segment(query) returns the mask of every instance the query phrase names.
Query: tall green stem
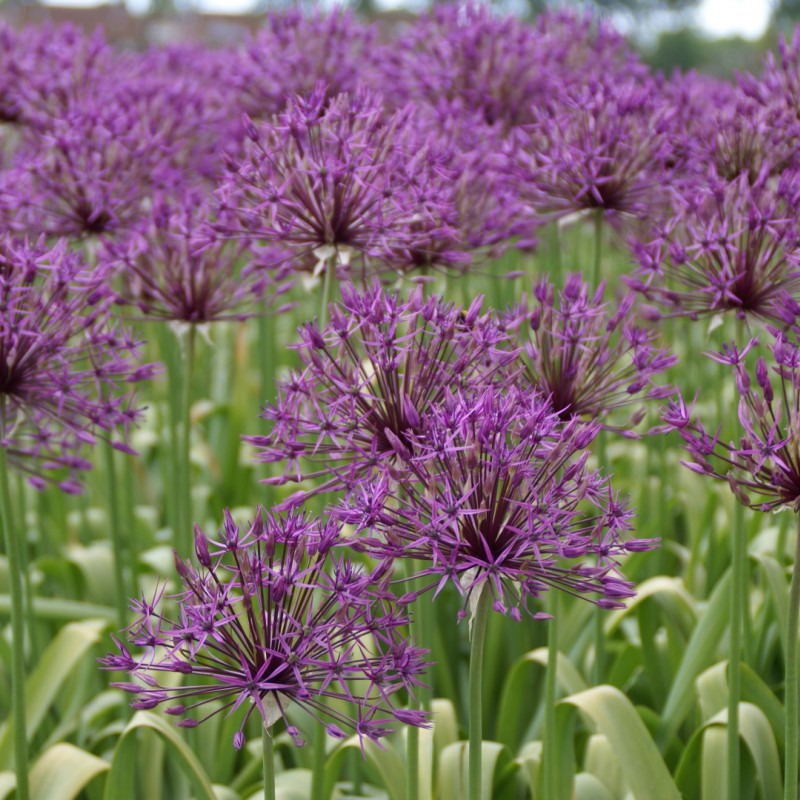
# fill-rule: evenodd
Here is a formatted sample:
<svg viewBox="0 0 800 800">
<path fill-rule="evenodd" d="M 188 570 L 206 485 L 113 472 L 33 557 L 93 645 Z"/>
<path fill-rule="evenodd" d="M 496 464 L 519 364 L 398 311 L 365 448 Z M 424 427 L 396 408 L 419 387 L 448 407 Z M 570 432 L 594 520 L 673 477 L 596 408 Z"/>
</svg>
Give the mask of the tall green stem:
<svg viewBox="0 0 800 800">
<path fill-rule="evenodd" d="M 558 633 L 559 595 L 557 590 L 550 589 L 550 612 L 553 618 L 548 621 L 548 657 L 545 681 L 545 708 L 544 761 L 543 765 L 544 773 L 544 796 L 549 800 L 557 800 L 558 796 L 556 738 L 555 710 L 556 702 L 556 687 L 558 660 Z"/>
<path fill-rule="evenodd" d="M 601 280 L 602 233 L 603 235 L 603 214 L 602 210 L 596 210 L 594 218 L 594 255 L 593 278 L 593 284 L 596 289 L 599 285 Z"/>
<path fill-rule="evenodd" d="M 593 610 L 594 620 L 595 650 L 594 677 L 595 685 L 601 685 L 605 679 L 606 642 L 605 637 L 603 608 L 595 606 Z M 604 475 L 608 475 L 607 436 L 606 430 L 600 429 L 597 439 L 597 450 L 600 469 Z"/>
<path fill-rule="evenodd" d="M 736 498 L 732 538 L 732 576 L 730 602 L 731 609 L 730 632 L 730 654 L 728 674 L 729 687 L 727 741 L 727 796 L 732 800 L 737 800 L 739 792 L 740 753 L 739 730 L 739 706 L 741 690 L 742 623 L 744 598 L 742 593 L 745 559 L 745 530 L 743 505 Z"/>
<path fill-rule="evenodd" d="M 14 747 L 17 781 L 16 800 L 29 800 L 27 735 L 26 728 L 24 642 L 24 602 L 21 563 L 21 544 L 13 524 L 9 474 L 6 448 L 0 442 L 0 518 L 7 555 L 11 600 L 11 617 L 13 642 L 11 670 Z M 5 429 L 5 409 L 0 402 L 0 433 Z"/>
<path fill-rule="evenodd" d="M 195 344 L 196 330 L 192 324 L 187 332 L 185 367 L 183 371 L 183 393 L 181 413 L 180 484 L 180 508 L 179 519 L 180 529 L 176 536 L 176 542 L 180 544 L 179 552 L 184 559 L 190 555 L 193 549 L 193 534 L 192 529 L 193 519 L 191 499 L 191 473 L 190 464 L 191 442 L 191 420 L 192 386 L 195 357 Z"/>
<path fill-rule="evenodd" d="M 266 728 L 262 728 L 263 777 L 264 788 L 263 789 L 263 796 L 264 800 L 275 800 L 276 796 L 275 778 L 274 747 L 273 739 L 270 733 Z"/>
<path fill-rule="evenodd" d="M 492 596 L 490 587 L 487 582 L 482 588 L 474 614 L 472 625 L 469 673 L 469 800 L 481 800 L 482 792 L 482 779 L 481 775 L 483 734 L 482 725 L 482 686 L 484 651 L 488 614 Z"/>
<path fill-rule="evenodd" d="M 312 770 L 311 793 L 311 800 L 325 800 L 325 777 L 326 755 L 326 734 L 325 727 L 320 721 L 314 725 L 312 748 Z"/>
<path fill-rule="evenodd" d="M 333 277 L 333 273 L 335 272 L 338 260 L 336 257 L 327 261 L 324 268 L 322 294 L 320 304 L 320 309 L 318 319 L 318 326 L 321 332 L 328 322 L 329 306 L 331 299 Z"/>
<path fill-rule="evenodd" d="M 113 446 L 109 443 L 103 444 L 110 516 L 110 530 L 112 546 L 112 552 L 113 570 L 115 582 L 115 596 L 119 630 L 125 628 L 127 620 L 127 600 L 128 596 L 123 565 L 125 558 L 116 467 Z"/>
<path fill-rule="evenodd" d="M 796 541 L 795 559 L 792 570 L 788 619 L 785 677 L 786 682 L 785 701 L 785 748 L 786 758 L 784 784 L 784 800 L 797 800 L 798 749 L 800 745 L 798 737 L 798 717 L 800 710 L 798 699 L 798 625 L 800 621 L 800 515 L 797 516 L 798 525 Z"/>
</svg>

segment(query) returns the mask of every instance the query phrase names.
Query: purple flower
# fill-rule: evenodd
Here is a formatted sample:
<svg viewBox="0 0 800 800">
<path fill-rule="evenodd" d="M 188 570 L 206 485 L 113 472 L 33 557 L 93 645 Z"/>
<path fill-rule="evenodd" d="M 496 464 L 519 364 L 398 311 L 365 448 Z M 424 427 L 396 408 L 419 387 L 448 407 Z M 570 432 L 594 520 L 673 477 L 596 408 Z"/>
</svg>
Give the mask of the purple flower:
<svg viewBox="0 0 800 800">
<path fill-rule="evenodd" d="M 663 411 L 662 418 L 667 428 L 679 434 L 692 460 L 681 463 L 696 473 L 727 481 L 738 500 L 747 506 L 764 511 L 772 511 L 784 506 L 800 512 L 800 463 L 798 435 L 798 409 L 800 405 L 800 347 L 798 341 L 799 328 L 795 327 L 787 333 L 770 328 L 773 343 L 765 354 L 757 339 L 752 339 L 740 350 L 733 342 L 718 353 L 709 353 L 709 357 L 733 370 L 738 397 L 738 424 L 726 425 L 721 421 L 717 429 L 709 431 L 695 413 L 693 403 L 689 404 L 678 394 Z"/>
<path fill-rule="evenodd" d="M 786 173 L 774 186 L 765 172 L 752 184 L 746 174 L 727 184 L 711 178 L 705 187 L 676 192 L 676 214 L 651 241 L 633 245 L 640 266 L 627 281 L 628 285 L 667 310 L 672 315 L 701 316 L 731 312 L 739 318 L 778 319 L 776 302 L 782 293 L 797 294 L 800 289 L 800 268 L 798 264 L 798 229 L 796 224 L 800 185 L 796 174 Z"/>
<path fill-rule="evenodd" d="M 341 305 L 331 306 L 331 320 L 322 332 L 311 323 L 301 328 L 298 350 L 303 366 L 279 384 L 277 404 L 265 407 L 264 417 L 273 423 L 269 435 L 246 437 L 258 450 L 258 461 L 284 464 L 284 474 L 267 482 L 283 484 L 289 481 L 322 480 L 318 485 L 298 493 L 291 502 L 328 490 L 341 490 L 371 473 L 380 464 L 400 464 L 411 435 L 423 427 L 426 415 L 454 387 L 470 388 L 491 381 L 493 372 L 515 355 L 505 348 L 506 338 L 488 315 L 481 315 L 479 297 L 466 312 L 435 297 L 425 300 L 419 287 L 406 302 L 375 284 L 363 291 L 343 286 Z"/>
<path fill-rule="evenodd" d="M 137 307 L 145 317 L 198 324 L 227 319 L 243 319 L 255 312 L 254 302 L 262 298 L 269 285 L 268 275 L 252 263 L 242 268 L 241 264 L 247 253 L 245 242 L 220 241 L 209 233 L 211 210 L 201 194 L 188 192 L 179 200 L 154 197 L 152 209 L 129 237 L 103 243 L 101 258 L 119 272 L 122 284 L 120 301 Z"/>
<path fill-rule="evenodd" d="M 354 488 L 336 514 L 357 530 L 351 545 L 380 557 L 417 559 L 427 563 L 417 573 L 430 579 L 436 594 L 450 582 L 470 601 L 481 590 L 492 591 L 495 610 L 518 620 L 530 601 L 552 588 L 589 599 L 606 608 L 620 607 L 624 598 L 633 596 L 633 587 L 618 574 L 619 561 L 627 552 L 655 547 L 654 541 L 625 542 L 623 535 L 629 528 L 630 513 L 613 494 L 607 480 L 587 469 L 588 447 L 600 426 L 575 420 L 563 424 L 543 397 L 511 387 L 504 395 L 491 386 L 470 399 L 448 393 L 444 401 L 427 415 L 425 431 L 408 437 L 404 470 L 397 489 L 384 475 Z"/>
<path fill-rule="evenodd" d="M 329 97 L 356 91 L 374 48 L 375 30 L 356 20 L 351 11 L 336 9 L 327 15 L 319 12 L 307 15 L 296 8 L 279 13 L 268 14 L 256 35 L 240 50 L 229 55 L 222 67 L 225 83 L 233 87 L 237 98 L 236 107 L 255 119 L 263 120 L 283 111 L 289 96 L 311 94 L 319 82 L 324 82 Z"/>
<path fill-rule="evenodd" d="M 654 377 L 674 364 L 677 360 L 665 350 L 655 346 L 655 331 L 636 325 L 632 294 L 625 295 L 614 309 L 604 302 L 605 284 L 601 285 L 593 295 L 579 273 L 567 276 L 563 290 L 557 295 L 547 278 L 535 281 L 530 304 L 526 297 L 502 317 L 507 330 L 515 332 L 520 342 L 525 366 L 524 378 L 537 393 L 549 398 L 555 412 L 564 420 L 579 418 L 595 421 L 605 420 L 610 412 L 638 401 L 642 398 L 666 397 L 672 389 L 654 384 Z M 629 424 L 635 424 L 642 418 L 639 410 Z"/>
<path fill-rule="evenodd" d="M 136 364 L 137 344 L 120 325 L 110 322 L 108 276 L 102 269 L 88 270 L 62 240 L 49 250 L 42 242 L 35 245 L 6 236 L 0 238 L 0 436 L 12 468 L 28 476 L 35 488 L 43 488 L 47 480 L 58 481 L 66 492 L 80 489 L 74 473 L 92 466 L 79 455 L 85 446 L 93 444 L 96 436 L 111 440 L 116 448 L 128 451 L 124 441 L 128 429 L 139 415 L 129 384 L 153 376 L 154 367 Z M 57 476 L 66 471 L 69 478 L 45 478 L 51 471 Z"/>
<path fill-rule="evenodd" d="M 522 199 L 527 201 L 538 215 L 550 218 L 581 212 L 603 213 L 614 224 L 644 220 L 666 202 L 663 165 L 670 154 L 669 125 L 671 110 L 658 101 L 651 83 L 603 76 L 568 91 L 554 93 L 536 108 L 531 124 L 515 133 L 516 156 L 512 165 Z"/>
<path fill-rule="evenodd" d="M 217 227 L 224 236 L 249 238 L 282 246 L 294 269 L 316 272 L 332 257 L 339 272 L 346 273 L 354 256 L 362 255 L 362 269 L 368 269 L 368 260 L 421 246 L 427 239 L 428 231 L 438 228 L 444 215 L 439 194 L 426 195 L 426 180 L 430 167 L 426 151 L 412 148 L 413 141 L 403 134 L 408 115 L 399 113 L 386 118 L 378 98 L 364 91 L 329 99 L 322 85 L 308 98 L 292 97 L 285 112 L 259 128 L 249 121 L 246 153 L 218 194 L 224 219 Z"/>
<path fill-rule="evenodd" d="M 552 94 L 584 81 L 588 72 L 620 70 L 625 65 L 635 70 L 623 39 L 605 25 L 597 25 L 590 15 L 543 14 L 533 27 L 512 16 L 500 16 L 481 3 L 441 4 L 429 14 L 423 16 L 404 33 L 384 47 L 380 58 L 375 59 L 373 84 L 384 92 L 396 108 L 411 102 L 436 107 L 443 101 L 456 103 L 470 116 L 475 116 L 504 131 L 530 121 L 535 108 Z"/>
<path fill-rule="evenodd" d="M 165 713 L 182 717 L 179 727 L 194 727 L 216 714 L 241 712 L 242 721 L 233 743 L 242 748 L 248 721 L 255 713 L 267 730 L 283 718 L 296 745 L 304 741 L 287 716 L 295 704 L 326 726 L 329 736 L 345 738 L 345 729 L 374 741 L 393 731 L 395 721 L 420 726 L 426 725 L 425 713 L 394 710 L 391 697 L 400 691 L 414 692 L 425 667 L 424 652 L 414 647 L 401 631 L 408 622 L 388 588 L 389 577 L 384 566 L 370 573 L 333 552 L 340 539 L 337 526 L 295 512 L 284 517 L 263 515 L 260 509 L 253 524 L 244 533 L 226 511 L 220 541 L 208 541 L 200 528 L 195 528 L 198 570 L 175 557 L 183 590 L 176 598 L 174 613 L 160 590 L 152 602 L 142 599 L 131 606 L 139 617 L 128 630 L 129 641 L 142 654 L 134 656 L 125 644 L 117 641 L 118 653 L 101 659 L 104 668 L 131 672 L 134 682 L 115 685 L 137 697 L 132 707 L 148 709 L 169 703 Z M 169 675 L 187 676 L 177 687 Z M 161 684 L 159 674 L 169 676 Z"/>
</svg>

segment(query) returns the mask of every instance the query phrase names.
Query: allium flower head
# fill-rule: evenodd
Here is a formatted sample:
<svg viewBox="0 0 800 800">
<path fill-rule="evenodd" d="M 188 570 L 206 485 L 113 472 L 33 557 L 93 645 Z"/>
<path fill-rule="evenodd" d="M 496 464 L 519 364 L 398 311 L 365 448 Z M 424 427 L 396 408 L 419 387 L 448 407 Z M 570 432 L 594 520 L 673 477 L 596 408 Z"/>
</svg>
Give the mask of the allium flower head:
<svg viewBox="0 0 800 800">
<path fill-rule="evenodd" d="M 555 93 L 536 108 L 531 124 L 516 132 L 516 158 L 513 166 L 521 195 L 540 216 L 557 217 L 578 212 L 598 212 L 619 224 L 628 219 L 645 220 L 666 198 L 660 190 L 664 181 L 663 166 L 670 152 L 669 131 L 670 109 L 657 102 L 653 85 L 639 81 L 597 77 L 586 84 L 564 92 Z"/>
<path fill-rule="evenodd" d="M 687 315 L 693 318 L 729 312 L 740 318 L 777 319 L 775 304 L 783 292 L 796 296 L 800 289 L 800 269 L 797 256 L 798 240 L 797 213 L 800 185 L 795 174 L 787 173 L 773 186 L 765 173 L 752 184 L 744 174 L 729 184 L 710 179 L 706 186 L 675 194 L 676 214 L 652 241 L 633 245 L 640 266 L 627 281 L 629 286 L 675 315 Z"/>
<path fill-rule="evenodd" d="M 288 97 L 311 94 L 319 82 L 324 82 L 328 97 L 356 91 L 374 50 L 375 30 L 357 20 L 352 12 L 337 8 L 327 15 L 320 12 L 305 15 L 299 8 L 280 12 L 268 14 L 258 32 L 242 49 L 228 56 L 227 63 L 222 66 L 227 85 L 233 87 L 237 99 L 236 106 L 255 120 L 265 120 L 284 110 Z"/>
<path fill-rule="evenodd" d="M 450 582 L 469 599 L 479 591 L 492 591 L 495 610 L 518 620 L 530 601 L 552 588 L 589 599 L 603 607 L 615 608 L 633 594 L 633 586 L 618 575 L 618 561 L 629 551 L 653 548 L 653 541 L 623 539 L 631 516 L 602 476 L 587 469 L 588 447 L 600 426 L 573 420 L 564 424 L 542 396 L 514 388 L 501 395 L 493 386 L 468 399 L 451 394 L 427 416 L 425 431 L 410 437 L 405 453 L 406 467 L 397 489 L 383 476 L 355 487 L 336 514 L 357 529 L 352 545 L 384 557 L 416 559 L 431 563 L 417 573 L 430 578 L 437 592 Z"/>
<path fill-rule="evenodd" d="M 77 237 L 108 235 L 128 225 L 140 211 L 144 200 L 158 182 L 158 169 L 162 159 L 159 140 L 145 133 L 146 124 L 135 107 L 129 106 L 122 96 L 88 91 L 57 116 L 40 119 L 35 129 L 30 130 L 14 155 L 14 160 L 0 181 L 0 201 L 14 229 L 33 234 L 63 235 Z"/>
<path fill-rule="evenodd" d="M 735 434 L 722 420 L 716 429 L 708 430 L 694 412 L 694 404 L 687 404 L 680 395 L 670 402 L 662 416 L 666 427 L 678 432 L 692 460 L 681 462 L 696 473 L 727 481 L 741 503 L 763 511 L 772 511 L 784 506 L 800 512 L 800 362 L 799 329 L 795 327 L 787 333 L 771 328 L 772 345 L 768 348 L 760 347 L 758 339 L 752 339 L 741 349 L 732 343 L 719 352 L 707 355 L 733 370 L 738 398 L 738 423 Z"/>
<path fill-rule="evenodd" d="M 484 122 L 506 132 L 513 127 L 530 122 L 534 109 L 550 95 L 582 82 L 590 71 L 615 71 L 631 60 L 622 38 L 605 25 L 597 25 L 589 15 L 542 14 L 533 27 L 512 16 L 497 14 L 482 2 L 438 4 L 431 13 L 424 15 L 399 37 L 385 46 L 375 65 L 374 84 L 387 94 L 387 99 L 397 107 L 412 103 L 436 106 L 442 101 L 454 102 L 470 116 L 476 115 Z"/>
<path fill-rule="evenodd" d="M 128 671 L 137 682 L 114 684 L 136 696 L 133 707 L 147 710 L 167 703 L 166 714 L 183 717 L 177 725 L 190 729 L 218 713 L 233 714 L 241 710 L 241 724 L 233 740 L 236 749 L 243 747 L 248 720 L 255 715 L 268 731 L 282 718 L 294 743 L 302 746 L 303 738 L 287 717 L 294 704 L 327 726 L 328 735 L 342 740 L 352 730 L 362 739 L 376 740 L 392 731 L 397 722 L 424 726 L 425 713 L 393 709 L 391 696 L 419 685 L 424 666 L 424 651 L 415 648 L 401 632 L 408 621 L 388 589 L 388 574 L 383 566 L 371 574 L 332 552 L 338 538 L 337 526 L 295 513 L 281 517 L 259 513 L 249 529 L 241 530 L 227 512 L 220 541 L 211 541 L 196 527 L 196 553 L 199 569 L 176 558 L 182 591 L 171 605 L 161 590 L 153 601 L 137 601 L 132 607 L 139 617 L 129 629 L 129 641 L 141 654 L 133 655 L 125 644 L 117 642 L 119 652 L 100 660 L 106 669 Z M 172 675 L 186 676 L 183 685 L 175 685 Z"/>
<path fill-rule="evenodd" d="M 80 456 L 81 450 L 96 438 L 115 439 L 114 446 L 127 451 L 124 441 L 126 431 L 139 415 L 128 384 L 152 376 L 153 367 L 136 365 L 137 344 L 124 329 L 109 320 L 108 275 L 100 269 L 88 270 L 62 240 L 50 250 L 43 244 L 17 241 L 7 235 L 0 238 L 0 444 L 7 449 L 11 468 L 27 476 L 36 488 L 44 488 L 48 472 L 70 472 L 70 477 L 59 484 L 66 492 L 80 489 L 74 474 L 92 465 Z"/>
<path fill-rule="evenodd" d="M 456 385 L 467 390 L 491 380 L 494 372 L 514 355 L 505 349 L 506 338 L 488 315 L 481 315 L 479 297 L 466 312 L 435 297 L 425 300 L 419 287 L 406 301 L 383 290 L 377 283 L 363 291 L 343 286 L 341 305 L 331 305 L 331 320 L 322 332 L 311 323 L 300 329 L 301 342 L 297 346 L 303 366 L 279 384 L 277 404 L 265 408 L 264 417 L 273 423 L 269 435 L 246 437 L 258 449 L 258 461 L 285 464 L 283 476 L 268 481 L 274 483 L 322 479 L 318 486 L 298 493 L 291 502 L 322 491 L 343 489 L 372 472 L 379 464 L 400 466 L 412 433 L 423 429 L 425 416 Z"/>
<path fill-rule="evenodd" d="M 438 228 L 441 217 L 438 194 L 428 198 L 424 192 L 429 161 L 425 152 L 411 152 L 402 134 L 408 115 L 399 113 L 386 118 L 378 97 L 364 91 L 329 99 L 321 85 L 309 98 L 292 97 L 285 112 L 260 128 L 248 122 L 249 141 L 243 161 L 235 167 L 219 193 L 223 214 L 234 216 L 238 224 L 218 226 L 223 235 L 249 237 L 264 242 L 280 244 L 294 260 L 296 269 L 316 269 L 316 263 L 335 255 L 339 271 L 345 271 L 353 254 L 380 258 L 399 250 L 407 250 L 426 240 L 427 228 Z"/>
<path fill-rule="evenodd" d="M 521 356 L 525 364 L 524 378 L 536 392 L 549 398 L 556 413 L 564 420 L 575 418 L 606 421 L 609 413 L 643 399 L 666 397 L 672 389 L 654 384 L 654 377 L 674 364 L 676 359 L 665 350 L 655 346 L 656 333 L 636 324 L 633 295 L 627 293 L 615 308 L 604 302 L 605 284 L 601 285 L 593 294 L 578 273 L 567 277 L 563 290 L 557 293 L 546 277 L 534 283 L 531 301 L 525 298 L 503 316 L 506 329 L 516 332 L 523 347 Z M 642 416 L 638 411 L 630 422 L 634 425 Z"/>
<path fill-rule="evenodd" d="M 179 200 L 154 197 L 151 211 L 139 223 L 133 233 L 124 239 L 104 243 L 102 259 L 118 270 L 122 288 L 120 301 L 137 307 L 145 317 L 199 324 L 226 319 L 241 319 L 253 313 L 255 301 L 262 297 L 268 285 L 266 273 L 251 265 L 241 268 L 241 262 L 246 252 L 246 243 L 221 241 L 209 233 L 211 211 L 203 196 L 197 193 L 187 193 Z"/>
</svg>

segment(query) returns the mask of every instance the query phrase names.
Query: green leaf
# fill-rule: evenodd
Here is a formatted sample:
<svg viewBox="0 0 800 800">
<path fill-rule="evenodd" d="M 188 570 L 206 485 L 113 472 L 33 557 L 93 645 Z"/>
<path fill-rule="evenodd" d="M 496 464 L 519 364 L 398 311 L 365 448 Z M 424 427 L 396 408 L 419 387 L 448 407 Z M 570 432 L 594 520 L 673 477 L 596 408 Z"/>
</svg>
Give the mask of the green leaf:
<svg viewBox="0 0 800 800">
<path fill-rule="evenodd" d="M 626 784 L 637 800 L 680 800 L 681 796 L 653 740 L 630 700 L 617 689 L 610 686 L 599 686 L 566 698 L 559 705 L 573 706 L 591 719 L 599 733 L 605 736 L 621 767 L 623 776 Z M 563 714 L 556 725 L 563 728 L 565 721 Z M 565 739 L 564 731 L 559 737 L 559 743 Z"/>
<path fill-rule="evenodd" d="M 717 584 L 692 634 L 677 673 L 671 685 L 667 699 L 662 710 L 662 725 L 659 735 L 660 741 L 666 742 L 670 740 L 691 710 L 694 702 L 695 682 L 698 675 L 714 660 L 715 650 L 727 626 L 730 613 L 729 604 L 730 584 L 731 578 L 729 570 Z"/>
<path fill-rule="evenodd" d="M 116 622 L 117 614 L 113 607 L 105 606 L 62 598 L 49 598 L 33 597 L 33 604 L 34 615 L 39 619 L 55 622 L 89 620 L 103 620 L 108 623 Z M 6 616 L 10 614 L 11 603 L 9 595 L 3 593 L 0 597 L 0 615 Z"/>
<path fill-rule="evenodd" d="M 30 774 L 30 788 L 32 800 L 74 800 L 92 780 L 110 769 L 108 762 L 71 744 L 60 743 L 53 746 L 42 755 L 33 767 Z"/>
<path fill-rule="evenodd" d="M 137 766 L 138 732 L 150 732 L 156 734 L 166 747 L 170 758 L 179 765 L 191 784 L 196 800 L 218 800 L 208 777 L 198 759 L 179 734 L 177 729 L 158 715 L 145 711 L 138 711 L 126 727 L 115 748 L 106 784 L 105 800 L 135 800 L 135 777 Z"/>
<path fill-rule="evenodd" d="M 527 653 L 513 665 L 503 686 L 497 723 L 496 738 L 513 749 L 519 747 L 524 733 L 532 718 L 532 705 L 528 703 L 520 703 L 520 697 L 531 697 L 534 690 L 531 672 L 547 669 L 548 647 L 542 647 Z M 558 652 L 557 679 L 566 694 L 573 694 L 584 690 L 588 687 L 580 674 L 565 654 Z"/>
<path fill-rule="evenodd" d="M 383 741 L 381 749 L 372 741 L 364 739 L 363 750 L 368 762 L 376 769 L 380 776 L 382 786 L 388 791 L 390 800 L 406 800 L 406 772 L 403 758 L 392 743 Z M 341 770 L 342 761 L 348 750 L 356 750 L 361 752 L 361 744 L 358 737 L 354 736 L 342 742 L 329 757 L 326 766 L 326 796 L 330 796 Z"/>
<path fill-rule="evenodd" d="M 615 796 L 611 794 L 607 787 L 597 778 L 593 775 L 588 773 L 579 773 L 575 778 L 575 787 L 574 800 L 615 800 Z"/>
<path fill-rule="evenodd" d="M 70 623 L 63 627 L 46 649 L 26 684 L 26 712 L 27 735 L 29 742 L 38 729 L 47 712 L 65 681 L 69 678 L 77 665 L 91 647 L 99 641 L 102 633 L 106 627 L 106 623 L 96 620 Z M 0 764 L 5 768 L 11 768 L 14 754 L 13 736 L 8 721 L 0 729 Z"/>
<path fill-rule="evenodd" d="M 513 797 L 513 784 L 508 783 L 510 776 L 519 770 L 519 764 L 513 760 L 507 748 L 498 742 L 483 741 L 482 747 L 481 800 L 498 800 L 505 796 L 505 792 L 511 791 Z M 447 747 L 441 754 L 437 798 L 463 798 L 468 796 L 468 742 L 460 741 Z"/>
</svg>

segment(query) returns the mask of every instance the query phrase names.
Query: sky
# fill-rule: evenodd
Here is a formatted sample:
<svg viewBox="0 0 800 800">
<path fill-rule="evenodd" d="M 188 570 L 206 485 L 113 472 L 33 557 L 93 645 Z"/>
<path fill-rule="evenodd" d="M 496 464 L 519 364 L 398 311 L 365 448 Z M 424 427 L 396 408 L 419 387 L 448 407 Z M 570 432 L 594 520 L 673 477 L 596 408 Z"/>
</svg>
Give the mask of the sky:
<svg viewBox="0 0 800 800">
<path fill-rule="evenodd" d="M 693 13 L 694 20 L 698 27 L 708 35 L 723 37 L 740 35 L 745 38 L 760 38 L 767 26 L 770 13 L 770 0 L 701 0 L 698 7 Z M 202 11 L 236 13 L 248 11 L 253 5 L 253 0 L 192 0 L 186 4 Z M 99 5 L 107 0 L 43 0 L 48 5 L 81 7 Z M 147 0 L 129 0 L 128 7 L 135 11 L 140 10 L 147 5 Z M 397 0 L 387 0 L 386 5 L 398 6 Z"/>
</svg>

